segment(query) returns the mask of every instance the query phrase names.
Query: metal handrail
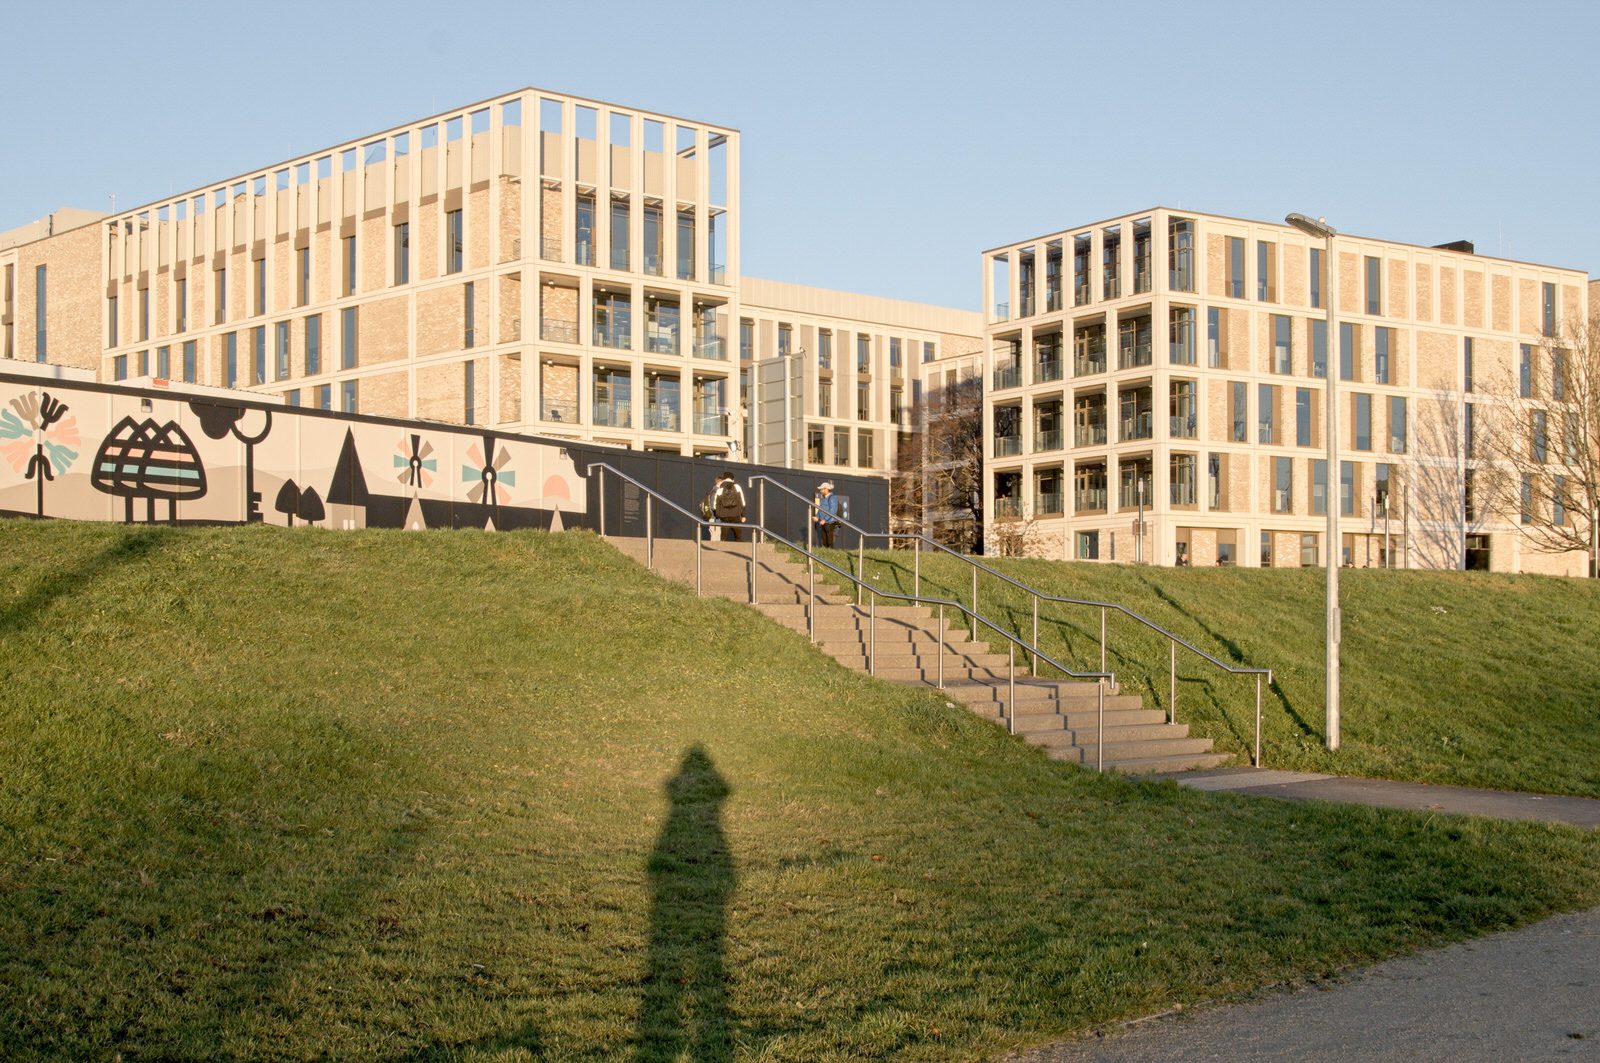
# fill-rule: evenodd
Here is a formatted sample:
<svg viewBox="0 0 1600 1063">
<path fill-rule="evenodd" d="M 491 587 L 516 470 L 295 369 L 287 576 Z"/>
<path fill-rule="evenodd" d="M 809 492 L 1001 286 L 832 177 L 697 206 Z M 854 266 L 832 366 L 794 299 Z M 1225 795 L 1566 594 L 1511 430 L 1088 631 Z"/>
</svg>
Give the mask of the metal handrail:
<svg viewBox="0 0 1600 1063">
<path fill-rule="evenodd" d="M 1273 682 L 1273 670 L 1269 668 L 1234 667 L 1149 619 L 1118 603 L 1072 598 L 1043 592 L 928 537 L 917 533 L 869 532 L 837 514 L 829 515 L 858 534 L 858 570 L 864 572 L 864 541 L 869 537 L 885 539 L 891 547 L 896 539 L 916 542 L 914 590 L 920 592 L 920 554 L 923 543 L 972 566 L 972 594 L 974 611 L 978 604 L 978 572 L 983 571 L 1033 598 L 1033 641 L 1037 644 L 1039 605 L 1041 601 L 1100 609 L 1100 668 L 1104 673 L 1107 657 L 1106 619 L 1108 611 L 1115 611 L 1134 620 L 1169 640 L 1169 697 L 1167 705 L 1169 722 L 1176 721 L 1176 648 L 1181 646 L 1229 674 L 1256 676 L 1255 740 L 1252 765 L 1260 767 L 1261 678 L 1269 685 Z M 752 487 L 761 482 L 760 509 L 764 533 L 764 487 L 768 482 L 815 510 L 816 505 L 794 490 L 764 474 L 758 474 L 747 481 Z"/>
<path fill-rule="evenodd" d="M 858 599 L 863 588 L 869 594 L 869 674 L 875 674 L 875 640 L 876 598 L 881 597 L 939 608 L 939 688 L 943 690 L 944 608 L 953 608 L 968 617 L 969 631 L 976 631 L 978 623 L 1008 641 L 1010 648 L 1009 696 L 1005 704 L 1008 732 L 1015 734 L 1015 651 L 1019 646 L 1036 661 L 1042 660 L 1072 679 L 1097 681 L 1099 731 L 1103 739 L 1106 688 L 1115 686 L 1114 672 L 1076 672 L 958 601 L 890 591 L 867 585 L 865 581 L 768 528 L 763 520 L 753 530 L 751 545 L 751 605 L 758 601 L 756 546 L 767 536 L 806 557 L 810 574 L 808 625 L 811 641 L 815 642 L 815 566 L 819 563 L 858 586 Z M 637 487 L 646 497 L 647 568 L 653 571 L 653 500 L 658 500 L 700 527 L 743 526 L 701 518 L 636 479 L 601 461 L 586 466 L 586 473 L 601 472 L 600 491 L 599 535 L 605 537 L 604 474 L 608 472 Z M 696 534 L 696 594 L 702 596 L 700 535 Z M 1097 745 L 1097 769 L 1103 771 L 1103 740 Z"/>
</svg>

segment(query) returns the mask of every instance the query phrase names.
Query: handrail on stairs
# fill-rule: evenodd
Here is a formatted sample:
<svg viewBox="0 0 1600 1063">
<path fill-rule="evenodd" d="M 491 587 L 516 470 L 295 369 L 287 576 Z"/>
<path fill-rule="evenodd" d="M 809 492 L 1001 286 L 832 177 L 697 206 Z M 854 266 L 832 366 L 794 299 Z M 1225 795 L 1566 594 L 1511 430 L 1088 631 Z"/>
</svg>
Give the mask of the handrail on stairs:
<svg viewBox="0 0 1600 1063">
<path fill-rule="evenodd" d="M 1114 672 L 1076 672 L 1040 651 L 1037 646 L 1027 642 L 958 601 L 883 590 L 866 584 L 864 580 L 764 526 L 764 506 L 761 518 L 753 530 L 750 561 L 750 604 L 758 602 L 758 564 L 756 547 L 766 536 L 803 555 L 808 561 L 808 636 L 815 643 L 815 568 L 818 563 L 857 586 L 857 609 L 864 591 L 868 600 L 868 673 L 875 674 L 875 628 L 878 597 L 938 608 L 938 689 L 944 689 L 945 608 L 951 608 L 966 616 L 970 633 L 975 633 L 979 624 L 1008 641 L 1008 697 L 1003 707 L 1009 733 L 1015 734 L 1016 651 L 1019 647 L 1036 661 L 1042 661 L 1071 678 L 1096 681 L 1098 712 L 1097 770 L 1104 770 L 1104 718 L 1106 690 L 1116 684 Z M 587 465 L 586 474 L 600 473 L 598 489 L 600 508 L 597 530 L 602 537 L 606 536 L 604 476 L 611 473 L 642 491 L 646 500 L 646 565 L 653 572 L 653 500 L 657 500 L 696 524 L 696 593 L 703 597 L 702 528 L 749 526 L 702 518 L 629 475 L 602 461 Z"/>
<path fill-rule="evenodd" d="M 1166 705 L 1169 722 L 1176 722 L 1176 688 L 1177 650 L 1179 645 L 1229 674 L 1255 676 L 1255 732 L 1252 765 L 1259 767 L 1261 762 L 1260 749 L 1262 679 L 1269 685 L 1273 682 L 1273 670 L 1268 668 L 1234 667 L 1157 623 L 1118 603 L 1071 598 L 1043 592 L 920 533 L 870 532 L 835 513 L 829 518 L 857 533 L 857 571 L 864 575 L 864 545 L 868 538 L 883 539 L 892 551 L 897 540 L 912 542 L 914 551 L 914 591 L 920 594 L 920 556 L 924 545 L 959 559 L 971 567 L 971 593 L 973 610 L 978 609 L 978 576 L 980 571 L 991 575 L 1032 598 L 1032 642 L 1038 643 L 1039 609 L 1041 602 L 1098 608 L 1100 621 L 1100 667 L 1103 673 L 1107 663 L 1107 615 L 1114 611 L 1130 618 L 1169 640 L 1169 697 Z M 816 503 L 766 474 L 755 474 L 746 483 L 757 488 L 759 524 L 765 532 L 765 490 L 768 483 L 807 506 L 807 547 L 810 548 Z"/>
</svg>

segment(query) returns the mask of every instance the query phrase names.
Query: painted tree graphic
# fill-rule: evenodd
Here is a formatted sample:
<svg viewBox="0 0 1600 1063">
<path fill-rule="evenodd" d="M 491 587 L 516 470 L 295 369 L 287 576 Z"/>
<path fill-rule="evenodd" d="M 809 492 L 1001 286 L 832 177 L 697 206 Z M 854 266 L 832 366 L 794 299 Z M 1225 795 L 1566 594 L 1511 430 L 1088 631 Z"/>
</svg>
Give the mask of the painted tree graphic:
<svg viewBox="0 0 1600 1063">
<path fill-rule="evenodd" d="M 30 392 L 11 401 L 11 410 L 0 410 L 0 450 L 16 471 L 24 473 L 25 479 L 37 481 L 37 516 L 44 517 L 44 484 L 67 470 L 76 459 L 81 441 L 75 417 L 66 419 L 69 406 L 47 393 Z"/>
</svg>

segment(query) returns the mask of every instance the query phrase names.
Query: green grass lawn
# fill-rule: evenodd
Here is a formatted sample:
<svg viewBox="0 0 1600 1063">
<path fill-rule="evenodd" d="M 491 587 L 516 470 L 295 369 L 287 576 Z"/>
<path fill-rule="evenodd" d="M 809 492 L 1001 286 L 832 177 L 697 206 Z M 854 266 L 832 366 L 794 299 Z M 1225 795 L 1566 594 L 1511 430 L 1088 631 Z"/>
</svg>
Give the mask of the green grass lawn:
<svg viewBox="0 0 1600 1063">
<path fill-rule="evenodd" d="M 6 521 L 0 533 L 0 1058 L 314 1058 L 961 1059 L 1070 1034 L 1091 1025 L 1324 973 L 1347 965 L 1600 902 L 1600 836 L 1573 829 L 1259 801 L 1110 778 L 1058 765 L 929 692 L 880 685 L 845 671 L 746 608 L 653 580 L 591 535 L 136 528 Z"/>
<path fill-rule="evenodd" d="M 1333 755 L 1324 748 L 1325 575 L 1322 569 L 1173 568 L 985 558 L 989 566 L 1056 596 L 1121 603 L 1234 666 L 1272 667 L 1276 684 L 1263 692 L 1262 758 L 1265 766 L 1427 782 L 1600 797 L 1600 582 L 1522 575 L 1351 569 L 1340 573 L 1343 623 L 1341 751 Z M 1254 680 L 1228 674 L 1179 648 L 1177 717 L 1246 765 L 1254 738 Z M 1124 688 L 1165 710 L 1169 691 L 1169 640 L 1113 612 L 1108 623 L 1108 665 Z M 1050 605 L 1041 610 L 1040 648 L 1071 668 L 1099 670 L 1099 612 L 1081 607 Z M 1031 638 L 1032 600 L 994 577 L 980 575 L 978 594 L 982 612 Z M 971 567 L 956 559 L 923 554 L 923 594 L 971 601 Z M 914 584 L 914 558 L 900 552 L 867 554 L 867 576 L 886 589 L 909 592 Z M 835 556 L 853 570 L 854 555 Z"/>
</svg>

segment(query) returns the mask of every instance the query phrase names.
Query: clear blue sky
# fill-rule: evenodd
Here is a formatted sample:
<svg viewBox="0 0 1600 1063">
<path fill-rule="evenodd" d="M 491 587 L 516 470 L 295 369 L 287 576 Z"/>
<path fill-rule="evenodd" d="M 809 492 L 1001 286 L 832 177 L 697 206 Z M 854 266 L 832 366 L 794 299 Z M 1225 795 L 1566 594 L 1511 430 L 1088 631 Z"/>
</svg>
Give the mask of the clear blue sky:
<svg viewBox="0 0 1600 1063">
<path fill-rule="evenodd" d="M 118 5 L 5 0 L 0 231 L 66 207 L 128 207 L 526 84 L 733 126 L 743 131 L 743 267 L 746 274 L 976 309 L 982 249 L 1157 204 L 1275 220 L 1292 210 L 1322 215 L 1343 231 L 1423 244 L 1470 238 L 1482 252 L 1600 272 L 1600 65 L 1594 61 L 1600 2 L 1180 3 L 635 3 L 324 3 Z"/>
</svg>

